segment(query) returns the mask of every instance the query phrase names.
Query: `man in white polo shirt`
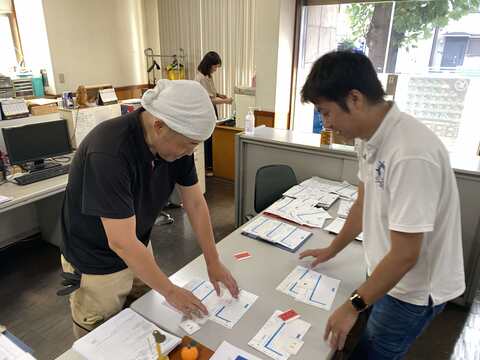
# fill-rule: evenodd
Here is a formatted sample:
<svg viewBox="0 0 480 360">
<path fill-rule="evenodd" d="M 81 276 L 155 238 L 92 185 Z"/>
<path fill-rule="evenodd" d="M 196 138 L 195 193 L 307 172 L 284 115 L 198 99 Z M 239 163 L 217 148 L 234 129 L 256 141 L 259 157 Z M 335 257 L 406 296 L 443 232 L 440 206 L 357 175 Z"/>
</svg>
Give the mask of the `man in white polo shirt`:
<svg viewBox="0 0 480 360">
<path fill-rule="evenodd" d="M 352 295 L 349 300 L 337 309 L 330 317 L 325 330 L 325 338 L 335 350 L 343 348 L 347 336 L 357 320 L 359 313 L 370 307 L 371 312 L 362 337 L 351 358 L 358 359 L 402 359 L 415 340 L 444 307 L 446 302 L 460 296 L 465 289 L 459 199 L 456 182 L 447 151 L 441 142 L 427 127 L 411 116 L 400 111 L 396 104 L 384 100 L 384 92 L 371 63 L 367 57 L 361 54 L 344 51 L 328 53 L 316 61 L 302 90 L 302 101 L 313 103 L 322 115 L 325 126 L 350 139 L 357 138 L 362 139 L 359 154 L 359 193 L 343 229 L 327 248 L 308 250 L 300 254 L 300 258 L 315 256 L 312 266 L 331 259 L 363 231 L 365 256 L 369 277 Z"/>
</svg>

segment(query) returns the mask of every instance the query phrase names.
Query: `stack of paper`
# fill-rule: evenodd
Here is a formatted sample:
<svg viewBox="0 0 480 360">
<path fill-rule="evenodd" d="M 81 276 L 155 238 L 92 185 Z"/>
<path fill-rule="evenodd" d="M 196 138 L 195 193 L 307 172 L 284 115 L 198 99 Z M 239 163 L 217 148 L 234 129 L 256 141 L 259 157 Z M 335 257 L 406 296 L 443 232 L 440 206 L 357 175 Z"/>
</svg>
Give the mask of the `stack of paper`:
<svg viewBox="0 0 480 360">
<path fill-rule="evenodd" d="M 340 233 L 341 230 L 345 224 L 346 221 L 347 220 L 339 217 L 337 217 L 326 227 L 324 229 L 325 231 L 336 234 Z M 363 233 L 360 233 L 356 238 L 356 240 L 363 241 Z"/>
<path fill-rule="evenodd" d="M 152 334 L 154 330 L 160 331 L 167 338 L 162 344 L 162 350 L 164 354 L 168 354 L 172 350 L 181 342 L 180 338 L 160 329 L 152 323 L 148 321 L 129 308 L 127 308 L 74 343 L 72 348 L 88 360 L 121 359 L 136 359 L 153 360 L 158 358 L 155 345 L 155 341 Z"/>
<path fill-rule="evenodd" d="M 326 220 L 332 218 L 324 209 L 316 207 L 318 200 L 309 198 L 296 198 L 284 197 L 273 204 L 265 210 L 265 212 L 299 224 L 318 228 L 322 228 Z"/>
<path fill-rule="evenodd" d="M 279 316 L 283 311 L 276 310 L 272 316 L 268 320 L 265 324 L 248 344 L 252 347 L 260 351 L 270 357 L 276 360 L 286 360 L 292 355 L 296 354 L 300 349 L 303 344 L 302 340 L 311 325 L 302 319 L 296 319 L 285 323 Z"/>
<path fill-rule="evenodd" d="M 259 358 L 244 351 L 236 347 L 225 341 L 224 340 L 220 346 L 217 349 L 213 355 L 209 360 L 260 360 Z"/>
<path fill-rule="evenodd" d="M 357 198 L 357 186 L 352 185 L 345 181 L 342 182 L 334 181 L 317 177 L 313 177 L 302 182 L 299 186 L 303 188 L 309 188 L 311 192 L 312 190 L 319 191 L 336 194 L 340 196 L 341 198 L 353 200 Z"/>
<path fill-rule="evenodd" d="M 348 183 L 344 181 L 339 188 L 334 191 L 337 194 L 342 198 L 346 199 L 355 200 L 357 197 L 357 187 Z"/>
<path fill-rule="evenodd" d="M 245 226 L 242 230 L 242 234 L 256 239 L 263 240 L 288 249 L 288 250 L 295 251 L 312 235 L 312 233 L 299 228 L 295 226 L 278 221 L 264 216 L 260 216 L 250 223 Z"/>
<path fill-rule="evenodd" d="M 196 319 L 200 326 L 206 320 L 210 320 L 230 329 L 238 322 L 251 307 L 258 297 L 255 295 L 244 290 L 240 291 L 238 299 L 233 298 L 228 291 L 224 291 L 222 295 L 218 297 L 212 284 L 207 281 L 199 279 L 194 279 L 184 286 L 184 288 L 192 292 L 205 306 L 210 314 L 208 318 L 203 321 Z"/>
<path fill-rule="evenodd" d="M 279 291 L 293 297 L 298 301 L 315 306 L 328 311 L 330 310 L 340 283 L 340 280 L 334 279 L 302 266 L 298 266 L 275 288 Z"/>
</svg>

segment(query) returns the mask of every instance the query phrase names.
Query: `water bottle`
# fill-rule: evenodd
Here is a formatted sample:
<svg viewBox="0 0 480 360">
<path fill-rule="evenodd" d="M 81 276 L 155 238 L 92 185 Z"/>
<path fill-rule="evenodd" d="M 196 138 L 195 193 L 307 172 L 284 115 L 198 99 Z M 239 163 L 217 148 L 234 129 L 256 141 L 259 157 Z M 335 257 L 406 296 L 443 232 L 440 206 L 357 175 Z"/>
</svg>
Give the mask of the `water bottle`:
<svg viewBox="0 0 480 360">
<path fill-rule="evenodd" d="M 255 119 L 254 115 L 253 108 L 249 107 L 249 111 L 247 113 L 245 117 L 245 125 L 244 123 L 245 129 L 245 134 L 253 134 L 255 125 Z"/>
</svg>

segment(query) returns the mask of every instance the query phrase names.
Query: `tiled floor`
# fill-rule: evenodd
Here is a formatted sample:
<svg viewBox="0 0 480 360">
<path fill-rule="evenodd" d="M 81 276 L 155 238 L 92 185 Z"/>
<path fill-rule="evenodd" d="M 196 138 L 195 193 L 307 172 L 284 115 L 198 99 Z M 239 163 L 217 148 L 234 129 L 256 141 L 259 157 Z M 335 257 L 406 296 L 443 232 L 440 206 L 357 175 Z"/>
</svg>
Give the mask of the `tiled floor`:
<svg viewBox="0 0 480 360">
<path fill-rule="evenodd" d="M 60 282 L 60 269 L 58 249 L 37 239 L 19 244 L 0 252 L 0 323 L 5 324 L 15 334 L 35 350 L 35 356 L 40 360 L 53 359 L 71 346 L 73 339 L 67 299 L 54 295 Z M 407 356 L 409 360 L 451 359 L 456 360 L 480 360 L 480 295 L 469 311 L 449 303 L 446 309 L 432 324 L 426 332 L 420 337 Z M 168 211 L 176 218 L 173 225 L 155 227 L 152 233 L 152 243 L 158 263 L 167 274 L 171 274 L 199 255 L 200 250 L 193 237 L 192 230 L 185 215 L 180 208 Z M 220 240 L 232 231 L 234 227 L 233 184 L 213 178 L 207 178 L 207 198 L 210 208 L 216 239 Z"/>
</svg>

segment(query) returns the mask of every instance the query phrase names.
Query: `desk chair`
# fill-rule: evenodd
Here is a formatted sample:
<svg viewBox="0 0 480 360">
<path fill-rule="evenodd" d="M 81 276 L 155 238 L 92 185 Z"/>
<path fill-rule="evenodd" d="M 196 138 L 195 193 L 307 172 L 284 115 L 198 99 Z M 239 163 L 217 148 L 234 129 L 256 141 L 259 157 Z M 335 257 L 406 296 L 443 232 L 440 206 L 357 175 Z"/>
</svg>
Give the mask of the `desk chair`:
<svg viewBox="0 0 480 360">
<path fill-rule="evenodd" d="M 257 170 L 255 180 L 254 208 L 257 213 L 261 212 L 276 201 L 281 198 L 283 193 L 290 188 L 298 183 L 296 176 L 292 168 L 287 165 L 268 165 L 262 167 Z M 250 220 L 254 216 L 247 215 L 247 220 Z"/>
</svg>

